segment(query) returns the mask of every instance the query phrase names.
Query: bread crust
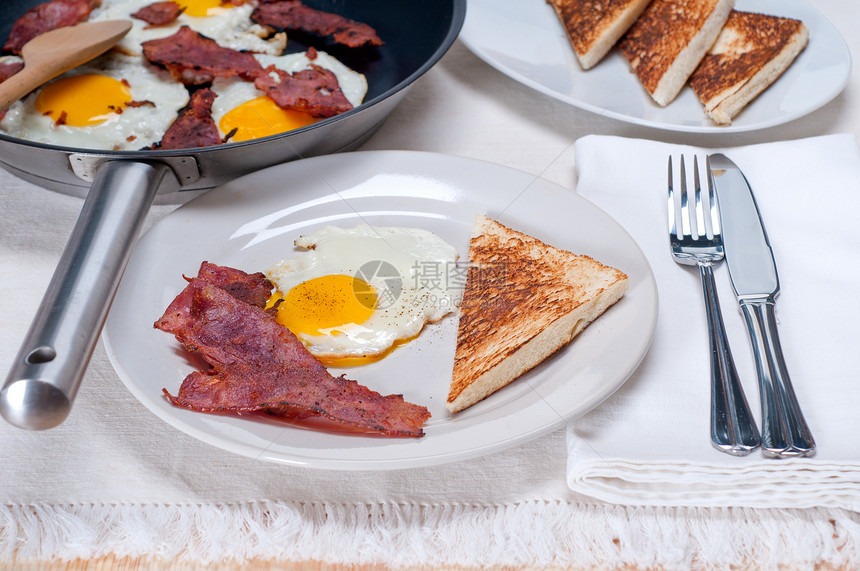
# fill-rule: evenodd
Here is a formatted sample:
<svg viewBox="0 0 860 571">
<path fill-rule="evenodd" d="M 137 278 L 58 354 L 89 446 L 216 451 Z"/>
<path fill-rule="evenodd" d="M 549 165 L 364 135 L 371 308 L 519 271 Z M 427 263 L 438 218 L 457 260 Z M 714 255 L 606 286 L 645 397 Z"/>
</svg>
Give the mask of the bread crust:
<svg viewBox="0 0 860 571">
<path fill-rule="evenodd" d="M 619 47 L 644 87 L 659 105 L 665 106 L 675 98 L 716 39 L 734 5 L 734 0 L 653 0 L 619 43 Z"/>
<path fill-rule="evenodd" d="M 563 26 L 573 49 L 582 68 L 586 70 L 591 68 L 601 60 L 636 20 L 651 0 L 549 0 Z"/>
<path fill-rule="evenodd" d="M 533 237 L 511 229 L 484 216 L 478 216 L 475 222 L 469 253 L 470 263 L 464 295 L 461 305 L 454 365 L 447 406 L 451 412 L 462 410 L 499 389 L 542 361 L 570 340 L 623 295 L 628 283 L 627 275 L 587 256 L 574 254 L 548 245 Z"/>
<path fill-rule="evenodd" d="M 808 29 L 800 20 L 750 12 L 733 11 L 714 45 L 690 78 L 690 85 L 704 105 L 706 113 L 718 124 L 728 124 L 751 101 L 778 78 L 793 62 L 808 43 Z"/>
</svg>

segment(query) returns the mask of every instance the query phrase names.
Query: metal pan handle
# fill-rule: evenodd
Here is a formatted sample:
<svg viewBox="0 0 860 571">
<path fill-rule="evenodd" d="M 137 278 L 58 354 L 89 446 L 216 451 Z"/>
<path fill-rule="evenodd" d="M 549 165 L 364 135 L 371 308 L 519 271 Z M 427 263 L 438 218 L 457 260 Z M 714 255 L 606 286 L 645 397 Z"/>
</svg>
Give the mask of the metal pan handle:
<svg viewBox="0 0 860 571">
<path fill-rule="evenodd" d="M 107 161 L 98 165 L 95 176 L 80 215 L 29 330 L 15 359 L 0 393 L 0 414 L 13 425 L 30 430 L 48 429 L 60 424 L 68 415 L 143 221 L 166 174 L 172 172 L 166 164 L 129 161 Z"/>
</svg>

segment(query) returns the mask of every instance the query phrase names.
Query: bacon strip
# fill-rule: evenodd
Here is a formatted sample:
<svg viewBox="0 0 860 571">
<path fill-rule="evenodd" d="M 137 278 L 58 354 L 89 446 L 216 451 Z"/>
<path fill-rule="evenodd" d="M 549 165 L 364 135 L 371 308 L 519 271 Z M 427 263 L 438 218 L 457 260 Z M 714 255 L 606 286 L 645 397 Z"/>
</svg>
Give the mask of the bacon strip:
<svg viewBox="0 0 860 571">
<path fill-rule="evenodd" d="M 270 363 L 248 365 L 243 363 L 221 369 L 213 374 L 193 372 L 183 383 L 179 394 L 175 397 L 167 396 L 173 405 L 203 412 L 256 412 L 262 410 L 280 415 L 282 407 L 294 407 L 310 415 L 319 415 L 346 427 L 371 432 L 378 432 L 392 436 L 422 436 L 421 426 L 428 415 L 421 414 L 427 410 L 407 402 L 399 395 L 383 396 L 352 380 L 330 376 L 322 383 L 319 375 L 302 368 Z M 287 418 L 295 418 L 291 410 Z"/>
<path fill-rule="evenodd" d="M 293 74 L 278 69 L 274 66 L 270 66 L 255 76 L 255 87 L 269 96 L 279 107 L 303 112 L 317 118 L 330 117 L 352 109 L 352 105 L 343 93 L 336 77 L 330 70 L 311 64 L 311 69 L 301 70 Z"/>
<path fill-rule="evenodd" d="M 237 269 L 225 266 L 220 266 L 204 261 L 198 271 L 197 277 L 225 291 L 235 298 L 251 305 L 262 308 L 266 306 L 269 298 L 275 286 L 262 272 L 250 274 Z"/>
<path fill-rule="evenodd" d="M 168 69 L 173 77 L 186 84 L 193 85 L 210 81 L 215 77 L 226 77 L 237 76 L 248 81 L 253 81 L 256 87 L 275 101 L 281 108 L 303 112 L 317 118 L 327 118 L 352 109 L 352 105 L 343 93 L 333 72 L 312 64 L 311 68 L 291 74 L 274 66 L 263 69 L 257 60 L 250 54 L 219 46 L 216 42 L 184 26 L 172 36 L 143 42 L 143 53 L 150 62 Z M 309 60 L 316 57 L 316 50 L 309 50 Z"/>
<path fill-rule="evenodd" d="M 234 268 L 223 266 L 219 266 L 204 260 L 198 271 L 197 278 L 225 291 L 238 300 L 255 307 L 265 308 L 275 286 L 262 272 L 250 274 Z M 169 331 L 178 330 L 193 322 L 195 318 L 188 313 L 191 306 L 190 297 L 195 289 L 186 289 L 178 295 L 155 326 Z M 183 276 L 189 283 L 196 279 Z"/>
<path fill-rule="evenodd" d="M 246 80 L 253 81 L 254 75 L 263 68 L 252 54 L 219 46 L 215 41 L 192 30 L 188 26 L 183 26 L 174 34 L 167 37 L 147 41 L 142 44 L 144 56 L 152 63 L 168 70 L 175 79 L 187 85 L 198 85 L 210 82 L 216 77 L 232 77 L 237 75 Z"/>
<path fill-rule="evenodd" d="M 0 83 L 8 79 L 13 75 L 22 69 L 23 69 L 24 65 L 23 61 L 13 61 L 15 62 L 0 63 Z"/>
<path fill-rule="evenodd" d="M 146 22 L 151 26 L 164 26 L 173 22 L 185 11 L 185 7 L 181 6 L 173 1 L 165 1 L 154 3 L 144 7 L 131 15 L 132 17 Z"/>
<path fill-rule="evenodd" d="M 74 25 L 82 22 L 88 18 L 92 10 L 101 4 L 101 0 L 51 0 L 51 1 L 36 5 L 25 13 L 13 24 L 3 48 L 4 52 L 19 55 L 22 47 L 31 39 L 43 33 L 57 28 Z"/>
<path fill-rule="evenodd" d="M 217 145 L 223 142 L 211 113 L 212 107 L 216 95 L 210 88 L 201 88 L 192 93 L 189 104 L 179 112 L 177 118 L 168 128 L 160 142 L 152 146 L 153 149 L 178 149 L 193 148 Z"/>
<path fill-rule="evenodd" d="M 422 424 L 430 416 L 426 408 L 405 401 L 400 394 L 384 396 L 342 376 L 334 377 L 313 357 L 296 337 L 259 307 L 244 302 L 198 276 L 173 301 L 155 327 L 171 333 L 191 350 L 197 351 L 214 367 L 209 371 L 198 371 L 187 376 L 175 397 L 164 388 L 164 393 L 173 405 L 203 412 L 267 412 L 293 419 L 307 415 L 321 416 L 352 430 L 378 432 L 392 436 L 423 436 Z M 210 268 L 200 272 L 205 276 L 213 274 Z"/>
<path fill-rule="evenodd" d="M 298 30 L 331 37 L 336 42 L 351 47 L 359 47 L 367 45 L 376 46 L 382 46 L 383 42 L 372 27 L 366 24 L 348 19 L 337 14 L 316 10 L 305 5 L 298 0 L 280 0 L 261 3 L 252 13 L 251 19 L 258 24 L 281 31 L 286 30 Z"/>
<path fill-rule="evenodd" d="M 14 62 L 0 63 L 0 83 L 8 79 L 13 75 L 23 69 L 24 65 L 23 61 L 16 61 Z M 0 121 L 4 118 L 8 111 L 8 108 L 0 111 Z"/>
</svg>

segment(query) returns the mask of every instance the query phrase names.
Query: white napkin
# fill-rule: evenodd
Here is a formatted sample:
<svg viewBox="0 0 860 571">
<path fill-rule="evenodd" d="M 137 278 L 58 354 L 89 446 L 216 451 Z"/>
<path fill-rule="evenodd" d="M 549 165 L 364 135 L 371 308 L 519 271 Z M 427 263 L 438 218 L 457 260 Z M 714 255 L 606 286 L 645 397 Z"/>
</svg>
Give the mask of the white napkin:
<svg viewBox="0 0 860 571">
<path fill-rule="evenodd" d="M 707 149 L 616 137 L 588 136 L 576 141 L 577 192 L 609 213 L 634 237 L 652 265 L 659 291 L 659 318 L 652 347 L 638 370 L 616 394 L 568 429 L 567 483 L 574 492 L 613 503 L 666 506 L 833 507 L 860 509 L 860 354 L 856 338 L 860 307 L 860 153 L 853 135 L 839 135 L 735 148 Z M 697 270 L 675 264 L 669 252 L 666 226 L 667 156 L 722 151 L 741 167 L 751 185 L 774 250 L 782 289 L 775 302 L 778 330 L 795 391 L 818 446 L 813 459 L 768 460 L 758 451 L 739 459 L 712 449 L 709 439 L 709 363 L 704 304 Z M 751 407 L 760 422 L 759 396 L 750 346 L 724 263 L 715 270 L 722 309 L 735 362 Z"/>
</svg>

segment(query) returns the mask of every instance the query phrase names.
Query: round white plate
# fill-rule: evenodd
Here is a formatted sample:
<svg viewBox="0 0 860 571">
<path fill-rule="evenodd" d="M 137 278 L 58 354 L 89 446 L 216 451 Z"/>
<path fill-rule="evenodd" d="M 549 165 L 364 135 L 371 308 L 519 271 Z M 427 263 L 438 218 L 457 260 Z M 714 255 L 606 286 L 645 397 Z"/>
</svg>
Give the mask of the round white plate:
<svg viewBox="0 0 860 571">
<path fill-rule="evenodd" d="M 469 0 L 466 20 L 459 37 L 475 54 L 506 75 L 541 92 L 580 108 L 628 122 L 667 130 L 702 133 L 725 133 L 757 130 L 788 122 L 816 110 L 834 98 L 846 85 L 851 69 L 851 57 L 846 43 L 834 26 L 819 12 L 803 0 L 736 0 L 736 9 L 789 17 L 802 20 L 810 31 L 809 44 L 785 73 L 735 118 L 731 126 L 718 126 L 708 119 L 695 93 L 687 85 L 672 103 L 663 108 L 654 103 L 632 72 L 626 60 L 616 48 L 591 70 L 583 71 L 577 62 L 564 30 L 552 6 L 543 0 L 520 0 L 508 2 L 495 0 Z"/>
<path fill-rule="evenodd" d="M 657 299 L 655 280 L 646 259 L 632 238 L 604 212 L 571 191 L 531 175 L 494 164 L 430 153 L 379 151 L 338 154 L 284 164 L 239 178 L 192 201 L 164 218 L 142 237 L 133 254 L 107 320 L 104 338 L 112 363 L 128 388 L 146 407 L 174 427 L 212 445 L 254 458 L 318 468 L 347 469 L 386 469 L 436 464 L 489 453 L 541 435 L 588 411 L 618 389 L 633 372 L 648 349 L 656 323 Z M 377 363 L 346 369 L 331 369 L 384 394 L 400 393 L 409 401 L 426 406 L 432 414 L 420 439 L 401 439 L 317 431 L 282 422 L 199 413 L 171 406 L 161 393 L 164 387 L 174 393 L 195 366 L 173 336 L 153 328 L 153 323 L 185 285 L 182 274 L 194 276 L 202 260 L 250 271 L 261 271 L 295 254 L 294 239 L 327 224 L 351 227 L 363 221 L 374 225 L 419 227 L 432 231 L 456 247 L 465 261 L 474 214 L 483 213 L 560 248 L 589 255 L 629 274 L 630 286 L 626 295 L 571 343 L 515 382 L 465 411 L 450 416 L 444 406 L 451 377 L 456 331 L 456 314 L 426 326 L 418 338 L 402 346 Z"/>
</svg>

